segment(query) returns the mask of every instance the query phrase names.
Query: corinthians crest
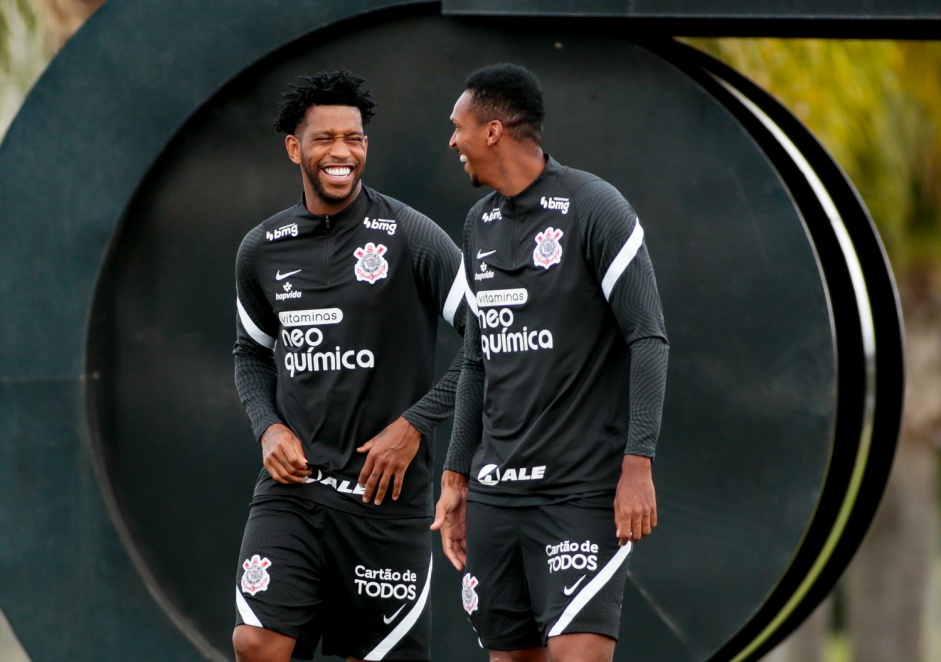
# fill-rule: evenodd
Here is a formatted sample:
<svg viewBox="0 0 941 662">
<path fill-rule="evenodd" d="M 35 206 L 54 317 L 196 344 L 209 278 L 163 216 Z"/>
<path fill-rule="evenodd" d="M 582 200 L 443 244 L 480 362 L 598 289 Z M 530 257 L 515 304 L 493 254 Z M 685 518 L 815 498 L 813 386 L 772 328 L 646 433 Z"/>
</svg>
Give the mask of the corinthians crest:
<svg viewBox="0 0 941 662">
<path fill-rule="evenodd" d="M 248 593 L 254 596 L 257 592 L 266 590 L 270 581 L 270 577 L 266 569 L 273 563 L 267 558 L 261 559 L 257 553 L 243 563 L 244 573 L 241 582 L 241 587 L 244 593 Z"/>
<path fill-rule="evenodd" d="M 463 577 L 461 594 L 464 609 L 469 614 L 478 609 L 478 596 L 474 589 L 478 583 L 478 579 L 467 572 Z"/>
<path fill-rule="evenodd" d="M 535 235 L 535 240 L 537 245 L 533 252 L 533 259 L 534 265 L 547 269 L 551 266 L 561 261 L 562 249 L 561 245 L 558 240 L 564 235 L 562 230 L 549 227 L 544 231 Z"/>
<path fill-rule="evenodd" d="M 369 241 L 363 248 L 357 248 L 353 255 L 358 259 L 354 269 L 357 280 L 367 282 L 371 284 L 386 277 L 388 272 L 388 263 L 383 256 L 387 252 L 387 248 L 381 244 L 377 245 Z"/>
</svg>

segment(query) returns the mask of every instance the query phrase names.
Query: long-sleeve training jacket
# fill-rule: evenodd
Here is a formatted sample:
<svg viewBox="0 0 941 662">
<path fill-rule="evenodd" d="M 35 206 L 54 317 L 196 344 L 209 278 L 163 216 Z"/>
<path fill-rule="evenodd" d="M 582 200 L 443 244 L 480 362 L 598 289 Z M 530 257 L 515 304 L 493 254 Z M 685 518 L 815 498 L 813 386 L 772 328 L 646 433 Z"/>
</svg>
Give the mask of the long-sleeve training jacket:
<svg viewBox="0 0 941 662">
<path fill-rule="evenodd" d="M 442 318 L 462 332 L 466 316 L 459 250 L 439 225 L 404 204 L 364 186 L 352 204 L 336 215 L 312 215 L 303 201 L 265 220 L 243 238 L 236 260 L 237 308 L 237 339 L 234 350 L 236 386 L 257 440 L 272 423 L 284 423 L 301 441 L 314 475 L 303 485 L 279 485 L 263 467 L 256 483 L 255 496 L 280 495 L 309 499 L 337 509 L 373 517 L 394 518 L 426 516 L 431 513 L 433 454 L 431 435 L 434 426 L 451 415 L 461 355 L 436 385 L 433 376 L 438 319 Z M 366 457 L 355 450 L 402 415 L 422 433 L 421 447 L 405 474 L 403 490 L 397 502 L 387 497 L 381 505 L 365 504 L 356 482 Z"/>
<path fill-rule="evenodd" d="M 616 488 L 625 453 L 653 457 L 660 427 L 666 377 L 668 347 L 659 294 L 641 226 L 632 207 L 614 187 L 594 175 L 565 167 L 548 157 L 544 171 L 528 188 L 509 199 L 495 192 L 483 198 L 469 211 L 464 228 L 463 259 L 470 308 L 465 335 L 463 369 L 458 389 L 454 428 L 445 468 L 469 475 L 469 499 L 501 505 L 536 505 L 579 497 L 603 497 L 606 504 Z"/>
</svg>

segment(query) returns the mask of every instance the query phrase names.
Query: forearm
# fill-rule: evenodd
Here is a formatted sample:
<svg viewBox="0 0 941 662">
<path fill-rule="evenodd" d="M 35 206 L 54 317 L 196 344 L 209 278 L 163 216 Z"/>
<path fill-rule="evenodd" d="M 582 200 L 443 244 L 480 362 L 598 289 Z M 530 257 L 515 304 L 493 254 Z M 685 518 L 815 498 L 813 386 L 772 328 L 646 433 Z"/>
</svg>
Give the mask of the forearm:
<svg viewBox="0 0 941 662">
<path fill-rule="evenodd" d="M 456 392 L 463 362 L 463 346 L 457 353 L 449 368 L 430 391 L 404 413 L 403 417 L 425 436 L 430 435 L 434 427 L 454 414 Z"/>
<path fill-rule="evenodd" d="M 262 352 L 248 348 L 240 341 L 236 346 L 234 353 L 235 375 L 235 384 L 243 407 L 250 420 L 256 440 L 260 440 L 266 429 L 273 424 L 283 422 L 278 414 L 276 404 L 277 380 L 277 371 L 270 351 L 266 357 Z"/>
<path fill-rule="evenodd" d="M 483 426 L 483 400 L 485 377 L 480 350 L 479 329 L 473 314 L 469 314 L 465 334 L 464 361 L 457 387 L 453 430 L 444 468 L 465 475 L 469 473 L 472 459 L 481 441 Z"/>
<path fill-rule="evenodd" d="M 236 338 L 234 350 L 235 383 L 243 407 L 249 417 L 256 440 L 260 440 L 266 429 L 273 424 L 282 422 L 277 410 L 276 401 L 278 375 L 273 351 L 276 341 L 277 318 L 271 309 L 259 284 L 254 265 L 257 245 L 262 236 L 263 225 L 259 225 L 249 232 L 242 241 L 236 257 L 236 293 L 237 297 Z"/>
<path fill-rule="evenodd" d="M 630 425 L 625 454 L 654 457 L 660 430 L 666 383 L 668 359 L 668 345 L 663 339 L 656 337 L 637 340 L 629 345 L 630 357 Z"/>
</svg>

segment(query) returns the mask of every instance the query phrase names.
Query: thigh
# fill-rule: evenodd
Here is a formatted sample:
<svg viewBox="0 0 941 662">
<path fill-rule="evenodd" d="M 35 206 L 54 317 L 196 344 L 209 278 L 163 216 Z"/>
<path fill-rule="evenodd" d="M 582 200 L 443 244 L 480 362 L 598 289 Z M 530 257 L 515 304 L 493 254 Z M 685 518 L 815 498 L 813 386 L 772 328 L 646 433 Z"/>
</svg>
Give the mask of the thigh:
<svg viewBox="0 0 941 662">
<path fill-rule="evenodd" d="M 560 634 L 585 633 L 599 634 L 617 640 L 621 608 L 631 545 L 619 546 L 615 533 L 613 508 L 590 508 L 562 503 L 538 507 L 538 513 L 526 521 L 525 561 L 533 598 L 534 612 L 544 641 Z"/>
<path fill-rule="evenodd" d="M 236 578 L 236 626 L 244 624 L 271 630 L 308 644 L 311 623 L 315 620 L 321 601 L 323 560 L 319 532 L 322 526 L 322 508 L 313 503 L 286 499 L 267 499 L 253 503 L 243 535 Z"/>
<path fill-rule="evenodd" d="M 366 517 L 329 509 L 329 562 L 332 591 L 326 605 L 323 639 L 323 653 L 329 655 L 352 656 L 365 659 L 404 659 L 421 660 L 430 658 L 430 588 L 432 565 L 430 517 L 388 520 Z"/>
<path fill-rule="evenodd" d="M 502 508 L 469 501 L 467 505 L 467 562 L 462 583 L 462 604 L 483 646 L 489 650 L 520 650 L 543 646 L 533 613 L 529 589 L 524 570 L 520 534 L 521 520 L 525 519 L 531 508 Z"/>
</svg>

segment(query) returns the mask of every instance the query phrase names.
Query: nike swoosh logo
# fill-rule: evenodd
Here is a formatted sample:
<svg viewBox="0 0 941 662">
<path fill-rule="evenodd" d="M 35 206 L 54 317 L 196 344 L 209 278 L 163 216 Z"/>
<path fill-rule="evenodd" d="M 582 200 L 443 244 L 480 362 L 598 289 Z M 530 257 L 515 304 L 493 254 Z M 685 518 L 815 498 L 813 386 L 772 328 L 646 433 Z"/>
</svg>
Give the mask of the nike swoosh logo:
<svg viewBox="0 0 941 662">
<path fill-rule="evenodd" d="M 576 581 L 571 587 L 563 587 L 563 593 L 567 596 L 571 595 L 577 588 L 584 579 L 586 575 L 584 575 Z"/>
<path fill-rule="evenodd" d="M 482 250 L 478 250 L 477 255 L 477 260 L 482 259 L 493 254 L 497 252 L 496 249 L 485 252 L 480 251 Z"/>
<path fill-rule="evenodd" d="M 387 617 L 383 615 L 383 620 L 385 624 L 391 623 L 398 615 L 406 605 L 404 604 L 391 616 Z"/>
<path fill-rule="evenodd" d="M 281 274 L 279 269 L 276 275 L 276 281 L 280 281 L 298 273 L 303 270 L 300 269 L 293 271 Z"/>
</svg>

